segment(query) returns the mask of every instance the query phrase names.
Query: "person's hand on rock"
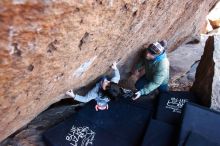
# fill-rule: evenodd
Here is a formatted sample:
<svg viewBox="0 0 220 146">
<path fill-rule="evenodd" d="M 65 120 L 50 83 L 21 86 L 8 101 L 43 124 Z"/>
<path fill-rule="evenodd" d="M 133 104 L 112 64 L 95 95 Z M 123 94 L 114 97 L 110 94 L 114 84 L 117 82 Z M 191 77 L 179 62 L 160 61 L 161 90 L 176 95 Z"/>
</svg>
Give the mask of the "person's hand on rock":
<svg viewBox="0 0 220 146">
<path fill-rule="evenodd" d="M 70 91 L 69 89 L 66 93 L 66 95 L 68 95 L 73 98 L 75 98 L 75 95 L 72 89 Z"/>
<path fill-rule="evenodd" d="M 114 62 L 111 67 L 112 69 L 116 70 L 117 68 L 117 64 L 118 63 Z"/>
</svg>

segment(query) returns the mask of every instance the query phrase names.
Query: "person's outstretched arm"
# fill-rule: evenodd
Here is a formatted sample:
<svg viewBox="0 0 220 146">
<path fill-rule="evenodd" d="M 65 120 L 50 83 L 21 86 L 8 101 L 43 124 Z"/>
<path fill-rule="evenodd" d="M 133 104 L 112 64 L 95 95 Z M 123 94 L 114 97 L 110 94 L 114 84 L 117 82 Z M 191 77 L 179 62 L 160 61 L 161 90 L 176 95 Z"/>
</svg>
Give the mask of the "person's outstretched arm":
<svg viewBox="0 0 220 146">
<path fill-rule="evenodd" d="M 166 76 L 166 75 L 165 71 L 159 70 L 161 71 L 156 72 L 152 80 L 146 85 L 145 86 L 144 88 L 140 90 L 141 95 L 147 95 L 154 90 L 160 86 L 164 80 Z"/>
<path fill-rule="evenodd" d="M 145 72 L 144 67 L 144 59 L 142 58 L 140 58 L 139 62 L 133 66 L 132 70 L 131 71 L 131 75 L 136 78 L 138 79 L 139 78 L 143 75 L 144 75 Z"/>
<path fill-rule="evenodd" d="M 144 66 L 144 60 L 145 59 L 141 58 L 134 67 L 134 70 L 137 71 L 141 70 Z"/>
<path fill-rule="evenodd" d="M 120 80 L 120 73 L 117 67 L 117 63 L 115 61 L 112 66 L 112 68 L 114 72 L 113 79 L 112 77 L 111 82 L 117 83 L 118 84 Z"/>
<path fill-rule="evenodd" d="M 139 98 L 139 97 L 143 95 L 147 95 L 152 91 L 159 87 L 162 83 L 166 77 L 167 75 L 167 68 L 166 70 L 167 65 L 165 63 L 165 62 L 163 63 L 158 66 L 158 70 L 155 73 L 151 81 L 146 85 L 142 89 L 135 93 L 136 95 L 136 97 L 132 99 L 135 100 Z"/>
<path fill-rule="evenodd" d="M 66 94 L 72 97 L 73 99 L 74 97 L 74 100 L 81 102 L 86 103 L 92 100 L 92 99 L 96 99 L 94 98 L 98 97 L 98 92 L 100 87 L 100 83 L 97 83 L 95 87 L 90 90 L 85 96 L 77 95 L 79 94 L 74 94 L 72 90 L 67 91 Z"/>
</svg>

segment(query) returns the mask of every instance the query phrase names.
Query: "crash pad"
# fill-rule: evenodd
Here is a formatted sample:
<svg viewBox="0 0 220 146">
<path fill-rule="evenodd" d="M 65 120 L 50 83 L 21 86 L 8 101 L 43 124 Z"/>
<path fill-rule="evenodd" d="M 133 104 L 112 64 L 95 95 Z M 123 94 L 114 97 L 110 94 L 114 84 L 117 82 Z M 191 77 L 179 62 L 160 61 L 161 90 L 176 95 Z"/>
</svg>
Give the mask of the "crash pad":
<svg viewBox="0 0 220 146">
<path fill-rule="evenodd" d="M 175 145 L 176 139 L 176 133 L 175 128 L 174 126 L 164 122 L 152 119 L 151 119 L 146 132 L 144 138 L 142 145 L 143 146 L 171 146 Z"/>
<path fill-rule="evenodd" d="M 209 138 L 202 136 L 200 134 L 193 132 L 191 132 L 184 145 L 189 146 L 220 146 L 220 144 L 210 141 Z"/>
<path fill-rule="evenodd" d="M 101 146 L 105 145 L 106 146 L 120 146 L 124 145 L 129 146 L 135 146 L 140 145 L 143 139 L 146 128 L 151 115 L 149 110 L 136 106 L 124 99 L 118 99 L 120 100 L 109 102 L 109 110 L 97 111 L 95 110 L 95 106 L 96 102 L 92 101 L 86 104 L 78 113 L 73 115 L 68 119 L 64 121 L 56 126 L 50 129 L 43 134 L 45 140 L 49 146 L 67 146 L 76 144 L 80 145 L 88 143 L 88 145 Z"/>
<path fill-rule="evenodd" d="M 190 103 L 189 102 L 185 105 L 182 117 L 182 121 L 179 138 L 179 146 L 183 146 L 184 144 L 184 142 L 190 134 L 192 132 L 197 133 L 211 141 L 215 143 L 220 143 L 220 137 L 219 139 L 220 131 L 220 113 L 210 109 L 206 107 L 201 106 L 196 104 Z"/>
<path fill-rule="evenodd" d="M 180 91 L 168 91 L 170 92 L 166 92 L 159 94 L 158 99 L 157 109 L 156 112 L 155 119 L 172 124 L 177 125 L 180 123 L 181 119 L 182 108 L 186 102 L 192 102 L 194 101 L 194 97 L 190 92 Z"/>
</svg>

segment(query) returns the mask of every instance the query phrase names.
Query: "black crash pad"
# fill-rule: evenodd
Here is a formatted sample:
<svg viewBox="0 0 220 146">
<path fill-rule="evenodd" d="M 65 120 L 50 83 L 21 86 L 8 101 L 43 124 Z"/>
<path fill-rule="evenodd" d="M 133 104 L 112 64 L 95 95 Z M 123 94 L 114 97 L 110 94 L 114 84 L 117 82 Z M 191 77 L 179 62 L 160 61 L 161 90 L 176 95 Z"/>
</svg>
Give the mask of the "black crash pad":
<svg viewBox="0 0 220 146">
<path fill-rule="evenodd" d="M 142 96 L 139 98 L 135 100 L 131 100 L 133 101 L 131 103 L 135 104 L 135 105 L 146 109 L 152 111 L 150 112 L 155 112 L 156 106 L 156 102 L 155 98 L 152 98 L 152 96 L 151 96 L 146 95 Z"/>
<path fill-rule="evenodd" d="M 95 145 L 93 146 L 112 145 L 120 146 L 123 145 L 129 145 L 126 141 L 110 132 L 99 127 L 95 124 L 91 123 L 91 121 L 86 120 L 82 117 L 81 116 L 76 114 L 72 116 L 72 117 L 53 128 L 44 133 L 44 139 L 48 146 L 72 146 L 70 145 L 76 146 L 80 145 L 85 146 L 89 146 Z"/>
<path fill-rule="evenodd" d="M 151 119 L 146 132 L 144 138 L 142 145 L 143 146 L 171 146 L 175 145 L 176 141 L 175 127 L 174 126 L 167 123 L 156 120 Z"/>
<path fill-rule="evenodd" d="M 183 146 L 184 144 L 184 142 L 190 134 L 191 132 L 198 133 L 202 136 L 206 138 L 210 141 L 215 143 L 219 143 L 220 145 L 220 113 L 215 111 L 211 110 L 208 108 L 195 104 L 191 103 L 187 103 L 184 108 L 183 115 L 182 119 L 183 118 L 180 131 L 179 140 L 179 146 Z"/>
<path fill-rule="evenodd" d="M 180 123 L 181 119 L 181 115 L 182 109 L 185 103 L 190 101 L 190 102 L 194 101 L 194 97 L 193 96 L 190 92 L 180 91 L 172 91 L 168 92 L 162 93 L 158 95 L 158 103 L 156 112 L 155 119 L 172 124 L 178 125 Z"/>
<path fill-rule="evenodd" d="M 97 146 L 124 146 L 122 145 L 131 146 L 136 146 L 141 144 L 148 122 L 150 118 L 150 112 L 147 110 L 138 106 L 134 106 L 133 104 L 129 104 L 127 100 L 121 99 L 120 100 L 109 103 L 109 109 L 104 111 L 95 111 L 94 107 L 96 103 L 92 101 L 86 104 L 79 112 L 63 122 L 56 126 L 50 129 L 43 134 L 45 140 L 49 146 L 68 146 L 76 142 L 78 145 L 82 145 L 82 140 L 85 144 L 85 141 L 88 142 L 88 146 L 90 145 Z M 86 134 L 83 134 L 86 130 L 88 135 L 89 132 L 89 136 L 83 136 Z M 71 139 L 71 135 L 75 135 L 75 140 Z M 75 131 L 71 133 L 71 128 Z"/>
<path fill-rule="evenodd" d="M 204 137 L 197 133 L 191 132 L 184 145 L 187 146 L 220 146 L 220 144 L 210 141 L 208 138 Z"/>
</svg>

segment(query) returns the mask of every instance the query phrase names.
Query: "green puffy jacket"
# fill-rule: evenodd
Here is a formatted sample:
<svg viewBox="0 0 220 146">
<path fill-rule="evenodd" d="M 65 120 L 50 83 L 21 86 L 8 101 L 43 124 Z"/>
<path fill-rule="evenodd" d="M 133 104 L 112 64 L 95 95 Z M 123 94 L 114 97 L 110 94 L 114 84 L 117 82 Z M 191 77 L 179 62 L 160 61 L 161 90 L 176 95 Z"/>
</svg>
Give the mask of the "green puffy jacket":
<svg viewBox="0 0 220 146">
<path fill-rule="evenodd" d="M 155 60 L 156 61 L 150 61 L 146 59 L 142 59 L 136 66 L 136 69 L 139 69 L 143 67 L 144 65 L 145 69 L 145 73 L 146 77 L 149 82 L 145 85 L 143 89 L 140 90 L 141 94 L 141 95 L 145 95 L 149 94 L 149 93 L 157 88 L 161 85 L 166 84 L 168 84 L 169 78 L 169 61 L 167 57 L 166 57 L 159 61 Z"/>
</svg>

